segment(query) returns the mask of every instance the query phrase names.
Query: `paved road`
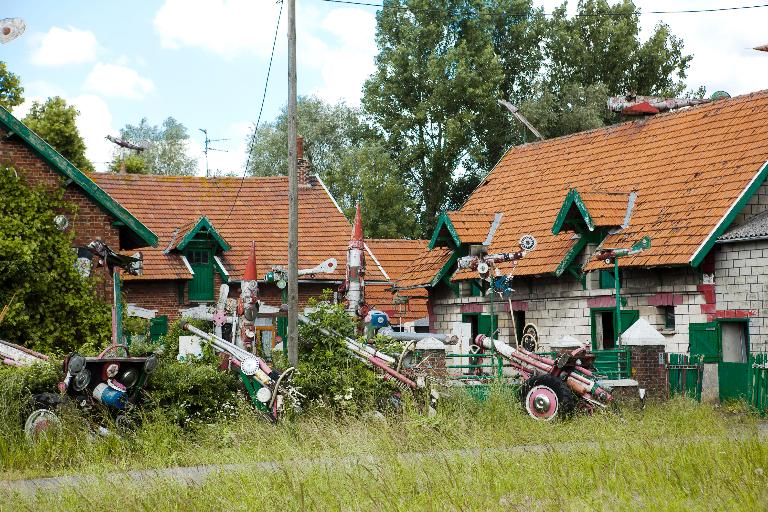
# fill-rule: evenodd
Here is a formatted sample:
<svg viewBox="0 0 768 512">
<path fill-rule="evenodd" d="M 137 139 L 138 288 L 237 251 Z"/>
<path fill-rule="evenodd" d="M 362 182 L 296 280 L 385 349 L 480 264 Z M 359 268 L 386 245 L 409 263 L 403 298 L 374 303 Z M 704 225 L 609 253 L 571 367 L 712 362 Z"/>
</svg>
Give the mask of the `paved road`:
<svg viewBox="0 0 768 512">
<path fill-rule="evenodd" d="M 109 483 L 123 486 L 130 483 L 137 484 L 159 480 L 172 481 L 189 485 L 198 485 L 204 483 L 209 476 L 220 473 L 235 472 L 276 472 L 286 469 L 305 468 L 313 466 L 337 467 L 341 465 L 374 465 L 383 461 L 382 457 L 362 454 L 338 458 L 327 457 L 312 459 L 302 459 L 282 461 L 273 461 L 150 469 L 94 475 L 79 475 L 7 481 L 0 481 L 0 492 L 7 491 L 31 495 L 39 491 L 58 492 L 69 488 L 98 483 Z M 549 451 L 563 451 L 618 446 L 625 446 L 621 439 L 604 442 L 595 441 L 526 445 L 499 448 L 465 449 L 418 452 L 407 452 L 397 455 L 400 461 L 412 464 L 428 459 L 477 458 L 483 456 L 534 454 Z M 768 441 L 768 423 L 759 423 L 758 428 L 758 435 L 761 441 Z M 683 440 L 688 443 L 723 439 L 720 437 L 706 437 L 702 436 Z M 663 445 L 673 441 L 679 445 L 680 439 L 657 439 L 654 444 Z M 746 439 L 747 435 L 736 435 L 730 440 Z"/>
</svg>

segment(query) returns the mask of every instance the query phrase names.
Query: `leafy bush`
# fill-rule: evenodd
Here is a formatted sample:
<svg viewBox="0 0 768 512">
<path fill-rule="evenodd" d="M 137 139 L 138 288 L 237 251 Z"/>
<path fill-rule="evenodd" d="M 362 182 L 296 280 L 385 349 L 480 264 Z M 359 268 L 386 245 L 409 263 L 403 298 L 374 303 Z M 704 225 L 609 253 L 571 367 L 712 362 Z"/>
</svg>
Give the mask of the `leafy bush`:
<svg viewBox="0 0 768 512">
<path fill-rule="evenodd" d="M 71 217 L 75 208 L 63 200 L 63 187 L 50 190 L 39 187 L 31 188 L 10 168 L 0 166 L 0 281 L 0 306 L 9 305 L 7 314 L 0 324 L 0 338 L 15 342 L 45 353 L 62 355 L 74 350 L 86 353 L 94 352 L 109 339 L 111 322 L 110 307 L 97 298 L 93 288 L 93 279 L 83 279 L 75 267 L 75 253 L 72 249 L 74 234 L 72 230 L 60 231 L 54 226 L 54 217 L 62 211 Z"/>
<path fill-rule="evenodd" d="M 308 409 L 326 408 L 335 413 L 346 414 L 357 414 L 386 407 L 388 399 L 398 390 L 393 382 L 384 380 L 381 375 L 350 355 L 346 349 L 341 336 L 328 336 L 319 331 L 318 327 L 323 327 L 352 338 L 356 337 L 356 323 L 345 311 L 342 304 L 333 304 L 326 300 L 310 299 L 309 306 L 316 309 L 307 316 L 314 322 L 310 325 L 301 325 L 299 330 L 300 342 L 300 362 L 292 382 L 306 398 L 304 404 Z"/>
<path fill-rule="evenodd" d="M 46 363 L 39 363 L 29 367 L 16 367 L 0 365 L 0 424 L 0 433 L 8 434 L 21 432 L 21 419 L 34 393 L 55 392 L 57 383 L 64 379 L 61 361 L 51 361 Z"/>
</svg>

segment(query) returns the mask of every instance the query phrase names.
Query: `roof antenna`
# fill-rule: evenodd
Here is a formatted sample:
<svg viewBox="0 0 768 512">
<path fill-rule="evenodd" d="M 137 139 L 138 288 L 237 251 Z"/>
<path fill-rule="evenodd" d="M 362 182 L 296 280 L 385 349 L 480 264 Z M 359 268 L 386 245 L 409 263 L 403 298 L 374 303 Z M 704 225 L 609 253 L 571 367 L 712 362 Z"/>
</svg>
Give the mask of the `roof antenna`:
<svg viewBox="0 0 768 512">
<path fill-rule="evenodd" d="M 209 139 L 207 129 L 199 129 L 204 135 L 204 151 L 206 166 L 206 178 L 210 177 L 209 176 L 209 172 L 208 153 L 210 151 L 229 152 L 223 149 L 213 148 L 209 146 L 210 142 L 214 142 L 232 140 L 227 138 L 217 139 Z"/>
<path fill-rule="evenodd" d="M 546 139 L 542 135 L 519 111 L 519 109 L 509 102 L 502 99 L 498 99 L 497 102 L 506 108 L 522 123 L 540 140 Z"/>
</svg>

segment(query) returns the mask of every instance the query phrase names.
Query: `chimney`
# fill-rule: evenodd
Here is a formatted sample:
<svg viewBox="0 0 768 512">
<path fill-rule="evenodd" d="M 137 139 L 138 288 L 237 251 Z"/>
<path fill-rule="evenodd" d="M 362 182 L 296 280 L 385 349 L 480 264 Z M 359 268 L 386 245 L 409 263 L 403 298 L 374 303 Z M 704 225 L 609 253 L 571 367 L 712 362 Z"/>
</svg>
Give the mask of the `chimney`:
<svg viewBox="0 0 768 512">
<path fill-rule="evenodd" d="M 309 181 L 310 165 L 303 155 L 303 137 L 299 136 L 297 139 L 297 166 L 298 182 L 299 186 L 311 186 Z"/>
</svg>

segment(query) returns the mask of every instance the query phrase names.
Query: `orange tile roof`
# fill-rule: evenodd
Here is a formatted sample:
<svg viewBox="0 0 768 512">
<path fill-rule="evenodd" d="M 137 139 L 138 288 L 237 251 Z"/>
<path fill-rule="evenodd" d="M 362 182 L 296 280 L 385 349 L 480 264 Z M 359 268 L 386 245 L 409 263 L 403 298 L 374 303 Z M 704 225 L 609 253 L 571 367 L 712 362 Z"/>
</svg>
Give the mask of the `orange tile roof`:
<svg viewBox="0 0 768 512">
<path fill-rule="evenodd" d="M 241 279 L 252 241 L 256 240 L 257 272 L 262 277 L 275 265 L 287 265 L 288 198 L 286 177 L 213 178 L 173 176 L 129 175 L 94 173 L 89 176 L 103 189 L 157 234 L 160 240 L 157 248 L 144 250 L 144 274 L 137 279 L 190 279 L 190 274 L 178 254 L 165 255 L 162 251 L 170 245 L 175 229 L 206 216 L 217 231 L 232 247 L 220 257 L 232 280 Z M 312 267 L 331 257 L 337 258 L 338 266 L 333 274 L 317 274 L 313 279 L 341 281 L 346 275 L 346 255 L 352 226 L 319 181 L 312 177 L 313 187 L 299 186 L 299 269 Z M 367 280 L 372 281 L 386 281 L 375 262 L 368 261 Z"/>
<path fill-rule="evenodd" d="M 437 247 L 431 250 L 426 250 L 421 254 L 415 258 L 411 267 L 396 283 L 397 288 L 403 290 L 429 286 L 434 278 L 443 267 L 447 264 L 451 257 L 453 251 L 446 247 Z"/>
<path fill-rule="evenodd" d="M 501 252 L 515 249 L 522 234 L 531 233 L 540 245 L 517 265 L 515 275 L 535 275 L 553 273 L 577 240 L 572 233 L 551 234 L 551 227 L 569 189 L 585 190 L 636 191 L 637 195 L 629 227 L 604 239 L 603 247 L 628 247 L 644 236 L 651 236 L 652 248 L 635 256 L 621 259 L 621 266 L 688 265 L 768 160 L 768 90 L 620 124 L 511 148 L 466 202 L 461 212 L 490 214 L 499 210 L 505 214 L 488 251 Z M 422 265 L 402 278 L 402 282 L 425 283 L 436 274 L 445 257 L 443 252 L 428 269 Z M 593 262 L 586 269 L 598 268 L 601 264 Z"/>
<path fill-rule="evenodd" d="M 617 192 L 584 191 L 578 190 L 579 194 L 596 226 L 606 227 L 617 226 L 621 226 L 625 220 L 629 199 L 629 193 Z"/>
<path fill-rule="evenodd" d="M 467 244 L 478 244 L 484 242 L 487 237 L 495 217 L 495 213 L 482 213 L 458 211 L 449 211 L 447 214 L 461 242 Z"/>
<path fill-rule="evenodd" d="M 366 302 L 373 307 L 387 311 L 393 323 L 406 322 L 423 318 L 428 315 L 427 306 L 427 291 L 423 288 L 400 291 L 396 294 L 408 299 L 407 305 L 395 303 L 394 296 L 390 285 L 366 285 Z M 392 282 L 397 281 L 409 268 L 416 257 L 426 251 L 428 240 L 380 239 L 368 239 L 366 243 L 386 272 Z"/>
</svg>

